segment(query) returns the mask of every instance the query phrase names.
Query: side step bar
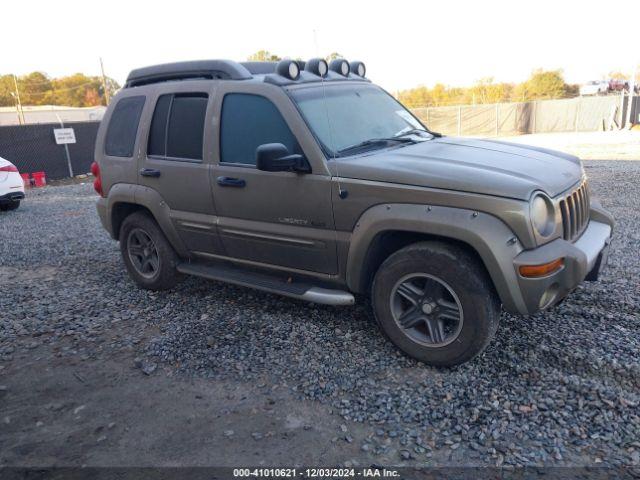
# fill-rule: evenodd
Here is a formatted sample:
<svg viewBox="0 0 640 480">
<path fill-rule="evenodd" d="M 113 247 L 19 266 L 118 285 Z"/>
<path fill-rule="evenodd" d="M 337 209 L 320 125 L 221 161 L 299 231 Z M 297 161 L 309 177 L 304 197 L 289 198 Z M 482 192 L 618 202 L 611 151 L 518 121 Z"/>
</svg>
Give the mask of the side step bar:
<svg viewBox="0 0 640 480">
<path fill-rule="evenodd" d="M 289 283 L 279 278 L 266 274 L 251 272 L 228 266 L 193 263 L 182 263 L 177 266 L 177 270 L 182 273 L 252 288 L 268 292 L 316 303 L 336 306 L 341 305 L 353 305 L 355 301 L 354 296 L 346 291 L 322 288 L 304 283 Z"/>
</svg>

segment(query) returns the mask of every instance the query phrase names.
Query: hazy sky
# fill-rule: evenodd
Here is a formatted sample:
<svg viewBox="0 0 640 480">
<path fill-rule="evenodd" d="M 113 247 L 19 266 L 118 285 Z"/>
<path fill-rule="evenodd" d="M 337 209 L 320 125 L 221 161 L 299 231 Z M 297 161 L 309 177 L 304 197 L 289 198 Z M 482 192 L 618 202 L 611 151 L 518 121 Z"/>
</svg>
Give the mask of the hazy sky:
<svg viewBox="0 0 640 480">
<path fill-rule="evenodd" d="M 215 58 L 242 60 L 261 48 L 284 56 L 308 58 L 337 51 L 348 59 L 365 61 L 370 79 L 390 90 L 440 82 L 451 85 L 468 85 L 483 77 L 493 77 L 499 81 L 522 81 L 536 68 L 563 69 L 567 81 L 576 83 L 601 78 L 612 70 L 630 70 L 640 59 L 640 0 L 592 1 L 535 0 L 383 1 L 250 1 L 234 0 L 200 2 L 189 0 L 158 1 L 114 0 L 103 2 L 21 0 L 2 3 L 2 48 L 0 55 L 0 73 L 27 73 L 37 69 L 56 77 L 78 72 L 99 74 L 99 56 L 103 57 L 107 73 L 122 84 L 131 68 L 177 60 Z"/>
</svg>

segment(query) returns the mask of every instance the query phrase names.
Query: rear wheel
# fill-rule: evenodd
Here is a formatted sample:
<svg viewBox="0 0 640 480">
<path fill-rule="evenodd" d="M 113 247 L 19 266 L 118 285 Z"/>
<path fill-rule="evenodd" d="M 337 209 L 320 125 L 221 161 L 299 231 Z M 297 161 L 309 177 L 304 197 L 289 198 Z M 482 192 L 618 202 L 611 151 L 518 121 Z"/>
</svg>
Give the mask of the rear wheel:
<svg viewBox="0 0 640 480">
<path fill-rule="evenodd" d="M 172 288 L 180 279 L 180 275 L 176 269 L 179 259 L 177 255 L 155 221 L 148 214 L 141 212 L 135 212 L 125 219 L 120 230 L 120 248 L 123 259 L 129 274 L 136 283 L 143 288 L 153 290 L 162 290 Z"/>
<path fill-rule="evenodd" d="M 483 351 L 489 343 L 497 329 L 500 313 L 500 305 L 488 275 L 478 260 L 464 249 L 438 242 L 422 242 L 404 248 L 393 254 L 381 265 L 375 277 L 372 288 L 373 307 L 376 319 L 381 328 L 394 344 L 410 356 L 433 366 L 453 366 L 466 362 Z"/>
<path fill-rule="evenodd" d="M 17 201 L 13 201 L 6 203 L 0 204 L 0 210 L 3 211 L 9 211 L 17 209 L 20 205 L 20 200 L 15 200 Z"/>
</svg>

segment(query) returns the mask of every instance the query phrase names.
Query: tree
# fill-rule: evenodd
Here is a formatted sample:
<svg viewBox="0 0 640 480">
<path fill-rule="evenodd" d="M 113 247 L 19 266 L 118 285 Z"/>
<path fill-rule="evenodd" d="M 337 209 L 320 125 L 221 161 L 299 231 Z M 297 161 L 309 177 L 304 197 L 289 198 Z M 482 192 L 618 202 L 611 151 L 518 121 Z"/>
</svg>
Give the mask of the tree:
<svg viewBox="0 0 640 480">
<path fill-rule="evenodd" d="M 534 71 L 527 81 L 520 85 L 520 92 L 525 100 L 551 99 L 564 98 L 567 92 L 567 87 L 561 70 L 554 70 L 546 71 L 539 69 Z"/>
<path fill-rule="evenodd" d="M 343 57 L 340 53 L 336 52 L 333 52 L 328 55 L 325 58 L 327 62 L 331 62 L 331 61 L 339 58 L 343 58 Z"/>
<path fill-rule="evenodd" d="M 96 76 L 90 77 L 80 73 L 65 77 L 51 79 L 43 72 L 33 72 L 29 74 L 18 77 L 17 81 L 22 105 L 55 105 L 79 107 L 105 105 L 105 95 L 102 78 Z M 14 79 L 12 74 L 0 75 L 0 106 L 12 106 L 16 105 Z M 106 81 L 110 94 L 113 95 L 120 87 L 116 81 L 107 77 Z"/>
<path fill-rule="evenodd" d="M 0 75 L 0 106 L 15 106 L 15 100 L 13 95 L 15 91 L 13 75 L 9 74 L 5 75 Z"/>
<path fill-rule="evenodd" d="M 617 71 L 613 71 L 609 73 L 609 78 L 615 80 L 629 80 L 630 76 L 629 75 L 622 72 Z"/>
<path fill-rule="evenodd" d="M 514 86 L 512 84 L 504 83 L 495 83 L 493 77 L 488 77 L 479 80 L 466 94 L 467 97 L 470 92 L 472 97 L 471 103 L 490 104 L 508 101 Z"/>
<path fill-rule="evenodd" d="M 89 77 L 81 73 L 78 73 L 65 77 L 58 78 L 53 81 L 53 86 L 54 92 L 53 97 L 56 105 L 66 105 L 76 107 L 92 106 L 100 104 L 100 102 L 96 103 L 95 98 L 102 88 L 100 77 Z M 95 92 L 88 95 L 89 90 Z"/>
<path fill-rule="evenodd" d="M 52 103 L 52 83 L 46 74 L 39 72 L 33 72 L 29 74 L 18 78 L 18 84 L 21 102 L 23 105 L 46 105 Z"/>
<path fill-rule="evenodd" d="M 248 61 L 280 61 L 281 57 L 266 50 L 260 50 L 253 54 L 248 57 Z"/>
</svg>

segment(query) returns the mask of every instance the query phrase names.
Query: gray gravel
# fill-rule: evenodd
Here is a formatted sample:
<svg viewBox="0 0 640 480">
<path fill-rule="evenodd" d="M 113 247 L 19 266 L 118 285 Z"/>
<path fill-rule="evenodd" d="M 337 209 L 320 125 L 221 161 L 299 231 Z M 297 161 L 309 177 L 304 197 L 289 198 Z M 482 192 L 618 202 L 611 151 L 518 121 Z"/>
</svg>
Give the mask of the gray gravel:
<svg viewBox="0 0 640 480">
<path fill-rule="evenodd" d="M 169 370 L 175 374 L 255 381 L 269 388 L 286 386 L 300 397 L 327 405 L 347 423 L 360 421 L 370 428 L 370 436 L 360 440 L 363 459 L 392 455 L 401 464 L 419 463 L 497 465 L 639 464 L 640 460 L 640 284 L 640 162 L 586 162 L 592 188 L 618 220 L 608 267 L 600 282 L 583 284 L 555 310 L 524 318 L 503 314 L 496 339 L 481 357 L 452 371 L 429 368 L 403 356 L 379 334 L 363 301 L 352 309 L 317 306 L 233 286 L 191 278 L 169 293 L 156 294 L 137 289 L 127 277 L 116 245 L 101 228 L 94 210 L 95 197 L 89 184 L 54 187 L 32 192 L 19 210 L 0 215 L 0 366 L 16 360 L 18 353 L 37 349 L 41 344 L 55 345 L 57 357 L 75 359 L 116 358 L 123 350 L 136 355 L 135 366 L 150 376 Z M 355 441 L 344 430 L 336 432 L 339 441 Z"/>
</svg>

